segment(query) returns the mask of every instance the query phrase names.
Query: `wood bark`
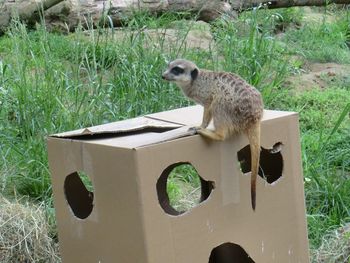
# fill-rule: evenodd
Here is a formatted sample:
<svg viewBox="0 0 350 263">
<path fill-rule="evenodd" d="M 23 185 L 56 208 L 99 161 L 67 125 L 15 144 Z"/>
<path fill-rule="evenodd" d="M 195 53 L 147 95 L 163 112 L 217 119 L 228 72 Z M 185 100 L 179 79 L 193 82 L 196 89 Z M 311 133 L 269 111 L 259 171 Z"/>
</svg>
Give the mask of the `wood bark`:
<svg viewBox="0 0 350 263">
<path fill-rule="evenodd" d="M 262 5 L 270 9 L 279 8 L 285 8 L 297 6 L 324 6 L 330 4 L 350 4 L 350 0 L 270 0 L 272 1 L 264 0 L 241 0 L 237 1 L 234 1 L 232 5 L 233 9 L 238 10 L 242 10 L 242 11 L 250 9 L 254 7 L 262 6 Z"/>
<path fill-rule="evenodd" d="M 52 10 L 48 10 L 47 17 L 46 15 L 47 20 L 53 23 L 59 23 L 58 19 L 65 24 L 64 26 L 72 30 L 80 23 L 84 26 L 102 24 L 113 24 L 113 26 L 119 26 L 129 18 L 131 18 L 134 12 L 147 11 L 153 15 L 158 15 L 167 12 L 171 12 L 175 13 L 180 12 L 186 12 L 199 13 L 199 19 L 206 21 L 213 21 L 224 13 L 229 13 L 232 11 L 231 6 L 229 3 L 219 0 L 105 0 L 80 0 L 78 4 L 76 1 L 70 0 L 72 1 L 66 1 Z M 62 9 L 65 10 L 66 15 L 60 15 Z"/>
<path fill-rule="evenodd" d="M 119 26 L 128 18 L 132 17 L 134 11 L 148 11 L 155 16 L 166 12 L 191 12 L 197 14 L 199 19 L 208 22 L 212 21 L 224 14 L 228 15 L 234 18 L 238 13 L 264 4 L 267 8 L 276 8 L 296 6 L 322 6 L 330 3 L 343 4 L 350 4 L 350 0 L 256 0 L 80 0 L 78 5 L 76 0 L 67 0 L 60 4 L 65 11 L 64 16 L 58 8 L 53 12 L 48 11 L 47 20 L 54 24 L 61 24 L 62 27 L 72 30 L 81 22 L 85 27 L 89 24 L 113 24 L 113 26 Z"/>
<path fill-rule="evenodd" d="M 31 0 L 18 1 L 12 0 L 6 0 L 4 1 L 0 0 L 0 34 L 4 32 L 9 25 L 12 18 L 17 17 L 21 20 L 29 24 L 39 20 L 42 10 L 46 10 L 59 3 L 64 0 L 41 0 L 43 1 Z"/>
<path fill-rule="evenodd" d="M 101 25 L 114 26 L 119 26 L 127 19 L 133 16 L 135 11 L 147 11 L 153 15 L 157 15 L 167 12 L 190 12 L 198 14 L 198 18 L 207 22 L 214 20 L 223 14 L 227 14 L 234 17 L 237 12 L 241 12 L 259 6 L 263 5 L 269 8 L 276 8 L 298 6 L 322 6 L 330 3 L 343 4 L 350 4 L 350 0 L 244 0 L 0 0 L 0 34 L 4 31 L 9 24 L 12 18 L 16 15 L 28 24 L 32 24 L 40 19 L 41 10 L 45 10 L 45 18 L 48 26 L 52 26 L 71 31 L 75 29 L 78 25 L 83 25 L 84 27 Z"/>
</svg>

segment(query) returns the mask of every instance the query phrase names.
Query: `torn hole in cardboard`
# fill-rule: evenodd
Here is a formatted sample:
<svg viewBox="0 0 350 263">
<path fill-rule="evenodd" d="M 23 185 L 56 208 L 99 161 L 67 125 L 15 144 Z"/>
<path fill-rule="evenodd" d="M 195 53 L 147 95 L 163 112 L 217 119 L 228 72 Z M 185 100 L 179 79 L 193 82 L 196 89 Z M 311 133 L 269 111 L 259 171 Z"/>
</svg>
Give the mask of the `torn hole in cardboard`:
<svg viewBox="0 0 350 263">
<path fill-rule="evenodd" d="M 69 174 L 65 179 L 64 184 L 64 191 L 66 199 L 71 210 L 76 217 L 80 219 L 84 219 L 88 217 L 91 213 L 93 209 L 94 192 L 92 183 L 87 174 L 81 171 L 80 171 Z"/>
<path fill-rule="evenodd" d="M 209 259 L 209 263 L 234 263 L 232 262 L 239 263 L 255 263 L 252 259 L 242 247 L 236 244 L 232 243 L 224 243 L 214 248 L 211 253 Z"/>
<path fill-rule="evenodd" d="M 261 147 L 260 159 L 259 176 L 265 180 L 270 184 L 274 183 L 281 178 L 283 170 L 283 161 L 282 150 L 283 144 L 280 142 L 276 142 L 271 149 L 266 149 Z M 251 157 L 250 146 L 248 145 L 243 148 L 237 153 L 238 160 L 240 164 L 241 170 L 244 174 L 251 171 Z"/>
<path fill-rule="evenodd" d="M 165 213 L 176 216 L 184 213 L 190 210 L 208 198 L 214 188 L 214 182 L 204 180 L 198 173 L 192 164 L 188 162 L 178 162 L 180 163 L 175 163 L 167 167 L 162 173 L 157 182 L 156 186 L 159 203 Z M 184 196 L 180 199 L 176 199 L 175 197 L 187 192 L 188 196 Z M 199 185 L 201 189 L 196 189 L 193 185 Z"/>
</svg>

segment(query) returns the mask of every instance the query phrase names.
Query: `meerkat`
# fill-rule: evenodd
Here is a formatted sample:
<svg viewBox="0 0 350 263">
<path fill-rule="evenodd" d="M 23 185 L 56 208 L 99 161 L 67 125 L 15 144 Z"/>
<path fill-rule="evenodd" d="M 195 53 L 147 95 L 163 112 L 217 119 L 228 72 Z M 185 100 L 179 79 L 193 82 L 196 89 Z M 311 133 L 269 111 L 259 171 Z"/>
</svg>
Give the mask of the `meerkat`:
<svg viewBox="0 0 350 263">
<path fill-rule="evenodd" d="M 198 68 L 193 62 L 183 59 L 176 59 L 168 64 L 166 71 L 162 74 L 162 78 L 168 81 L 176 83 L 187 97 L 204 107 L 204 112 L 201 126 L 194 128 L 197 133 L 208 138 L 221 141 L 236 133 L 244 133 L 248 138 L 251 151 L 251 202 L 254 212 L 256 205 L 256 182 L 259 169 L 260 151 L 260 126 L 263 113 L 263 104 L 262 97 L 259 91 L 237 75 L 229 72 L 217 72 Z M 215 128 L 214 130 L 206 129 L 212 119 Z"/>
</svg>

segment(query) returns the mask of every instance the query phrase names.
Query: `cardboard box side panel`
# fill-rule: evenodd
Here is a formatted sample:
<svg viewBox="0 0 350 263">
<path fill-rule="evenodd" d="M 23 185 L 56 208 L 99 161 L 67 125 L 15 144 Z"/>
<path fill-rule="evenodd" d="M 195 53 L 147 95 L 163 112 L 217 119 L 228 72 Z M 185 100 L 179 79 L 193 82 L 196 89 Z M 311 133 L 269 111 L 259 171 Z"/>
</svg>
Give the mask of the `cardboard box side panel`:
<svg viewBox="0 0 350 263">
<path fill-rule="evenodd" d="M 282 177 L 272 184 L 268 184 L 264 183 L 266 187 L 261 187 L 257 189 L 257 195 L 262 191 L 266 191 L 265 196 L 257 197 L 260 202 L 267 203 L 275 210 L 270 212 L 269 224 L 259 222 L 260 229 L 269 229 L 267 226 L 270 224 L 270 234 L 279 235 L 282 231 L 283 235 L 280 239 L 280 244 L 283 244 L 284 250 L 279 250 L 273 249 L 275 258 L 277 259 L 282 256 L 292 262 L 309 262 L 306 221 L 305 204 L 303 187 L 303 177 L 301 167 L 299 131 L 298 116 L 293 115 L 279 120 L 274 120 L 263 125 L 261 139 L 263 145 L 272 145 L 278 142 L 283 144 L 281 151 L 283 159 L 283 166 Z M 266 251 L 268 243 L 264 242 L 264 248 Z"/>
<path fill-rule="evenodd" d="M 91 144 L 75 141 L 50 138 L 48 142 L 50 168 L 53 185 L 54 201 L 58 226 L 60 246 L 63 263 L 78 262 L 127 262 L 146 263 L 146 251 L 144 243 L 144 234 L 142 218 L 140 211 L 140 201 L 138 192 L 137 177 L 134 160 L 134 151 L 111 147 Z M 76 171 L 83 171 L 89 176 L 93 185 L 93 210 L 85 219 L 78 218 L 70 206 L 67 193 L 67 176 Z"/>
<path fill-rule="evenodd" d="M 63 263 L 69 262 L 69 258 L 65 251 L 70 248 L 70 244 L 65 242 L 66 239 L 64 230 L 62 231 L 70 220 L 72 214 L 64 194 L 64 185 L 63 181 L 66 176 L 77 171 L 82 171 L 82 163 L 80 151 L 81 147 L 78 143 L 73 144 L 69 141 L 61 141 L 61 140 L 49 137 L 47 141 L 48 155 L 53 194 L 53 198 L 56 216 L 58 231 L 58 237 L 60 245 L 60 252 Z M 83 251 L 80 252 L 84 255 Z"/>
<path fill-rule="evenodd" d="M 138 149 L 138 166 L 142 175 L 139 180 L 142 185 L 142 198 L 144 203 L 145 229 L 150 262 L 155 263 L 167 262 L 172 263 L 197 263 L 208 262 L 209 256 L 213 248 L 226 242 L 231 242 L 239 245 L 252 257 L 255 262 L 264 263 L 279 262 L 309 262 L 308 254 L 306 224 L 305 216 L 304 197 L 299 195 L 303 186 L 300 170 L 300 160 L 295 158 L 299 149 L 294 147 L 298 142 L 296 115 L 291 115 L 286 117 L 272 120 L 263 124 L 262 141 L 263 147 L 270 148 L 277 142 L 281 142 L 286 145 L 282 148 L 284 167 L 282 176 L 275 184 L 269 184 L 262 178 L 258 176 L 257 189 L 257 210 L 253 213 L 250 203 L 250 176 L 241 174 L 237 158 L 237 152 L 248 144 L 247 139 L 242 135 L 235 136 L 230 140 L 223 142 L 213 142 L 206 140 L 199 136 L 194 136 L 183 138 L 173 141 Z M 158 179 L 163 170 L 173 163 L 186 161 L 191 163 L 205 180 L 215 181 L 215 188 L 207 200 L 188 212 L 178 216 L 169 215 L 160 206 L 155 187 Z M 299 169 L 293 169 L 294 165 Z"/>
<path fill-rule="evenodd" d="M 295 194 L 295 199 L 297 200 L 298 206 L 295 211 L 298 219 L 298 222 L 296 232 L 300 234 L 300 240 L 303 240 L 303 242 L 299 242 L 299 250 L 306 252 L 309 259 L 309 245 L 307 235 L 302 233 L 307 233 L 306 209 L 305 202 L 304 183 L 304 179 L 302 167 L 301 146 L 300 137 L 299 118 L 296 114 L 291 122 L 288 130 L 291 131 L 289 135 L 290 141 L 293 147 L 292 151 L 294 155 L 291 155 L 291 166 L 292 174 L 295 175 L 295 186 L 294 190 Z"/>
<path fill-rule="evenodd" d="M 216 158 L 220 153 L 220 143 L 213 143 L 204 141 L 200 136 L 192 136 L 173 141 L 146 147 L 141 149 L 137 149 L 138 157 L 138 166 L 140 170 L 140 182 L 142 186 L 142 195 L 145 220 L 146 241 L 148 245 L 149 257 L 149 262 L 156 263 L 161 263 L 165 262 L 170 263 L 191 262 L 196 263 L 208 261 L 209 255 L 203 244 L 209 242 L 206 236 L 203 236 L 203 227 L 206 234 L 208 229 L 206 224 L 193 226 L 193 220 L 185 214 L 178 216 L 169 215 L 161 206 L 157 190 L 157 183 L 164 171 L 170 166 L 177 163 L 188 163 L 192 164 L 200 176 L 207 181 L 212 181 L 217 178 L 216 174 L 220 173 L 220 158 Z M 194 208 L 188 213 L 197 215 L 201 208 L 208 200 L 212 200 L 215 194 L 219 194 L 216 198 L 221 198 L 219 193 L 214 189 L 208 199 Z M 172 222 L 180 218 L 186 218 L 186 228 L 180 229 Z M 199 153 L 203 154 L 204 152 L 209 154 L 204 161 L 202 156 Z M 198 242 L 198 237 L 204 237 L 199 246 Z M 221 184 L 218 180 L 214 184 Z"/>
<path fill-rule="evenodd" d="M 142 214 L 142 202 L 140 196 L 137 169 L 135 158 L 135 151 L 97 145 L 85 144 L 86 152 L 91 154 L 91 161 L 94 173 L 100 176 L 96 182 L 96 205 L 99 209 L 101 238 L 103 241 L 102 245 L 106 254 L 112 255 L 101 262 L 126 262 L 147 263 L 147 251 L 144 241 L 144 230 Z"/>
</svg>

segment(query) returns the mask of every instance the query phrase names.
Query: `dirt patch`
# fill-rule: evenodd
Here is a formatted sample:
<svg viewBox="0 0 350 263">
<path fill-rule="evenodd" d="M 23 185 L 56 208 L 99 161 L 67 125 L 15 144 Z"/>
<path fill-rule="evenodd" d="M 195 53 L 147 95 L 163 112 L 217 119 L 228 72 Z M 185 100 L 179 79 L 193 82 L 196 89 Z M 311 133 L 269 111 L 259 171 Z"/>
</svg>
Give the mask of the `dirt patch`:
<svg viewBox="0 0 350 263">
<path fill-rule="evenodd" d="M 215 45 L 214 39 L 211 33 L 209 24 L 201 21 L 192 23 L 191 25 L 184 25 L 184 28 L 168 28 L 150 29 L 146 28 L 132 31 L 133 30 L 124 29 L 114 30 L 107 34 L 111 41 L 118 42 L 128 41 L 142 38 L 142 45 L 146 48 L 162 49 L 164 52 L 168 52 L 180 49 L 180 50 L 185 48 L 190 49 L 199 49 L 205 51 L 212 50 Z M 99 35 L 99 32 L 95 30 L 85 31 L 85 36 L 87 36 L 87 40 L 91 39 L 90 35 L 93 34 Z"/>
<path fill-rule="evenodd" d="M 173 49 L 175 47 L 179 47 L 183 42 L 183 47 L 190 48 L 198 49 L 209 50 L 213 42 L 213 38 L 210 32 L 196 29 L 189 31 L 187 35 L 182 35 L 178 30 L 174 29 L 168 29 L 164 30 L 151 30 L 145 31 L 151 39 L 153 43 L 160 43 L 156 40 L 163 39 L 163 47 L 167 50 Z"/>
<path fill-rule="evenodd" d="M 344 65 L 333 63 L 307 63 L 303 66 L 303 70 L 306 72 L 299 75 L 290 77 L 286 80 L 285 84 L 290 86 L 294 88 L 299 91 L 312 89 L 317 88 L 323 89 L 333 85 L 333 83 L 344 81 L 349 77 L 350 65 Z"/>
</svg>

